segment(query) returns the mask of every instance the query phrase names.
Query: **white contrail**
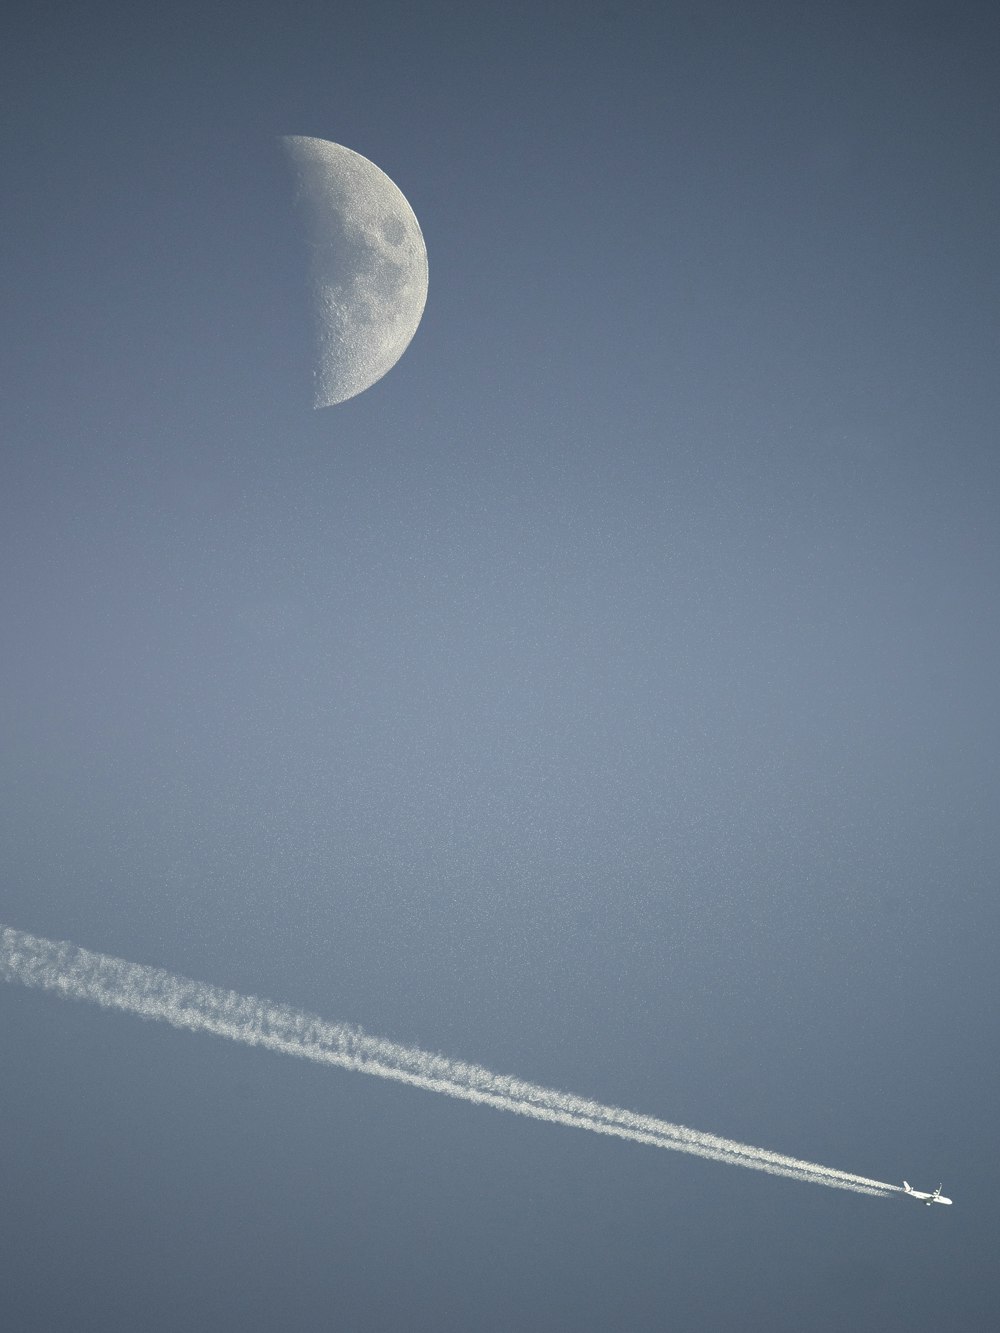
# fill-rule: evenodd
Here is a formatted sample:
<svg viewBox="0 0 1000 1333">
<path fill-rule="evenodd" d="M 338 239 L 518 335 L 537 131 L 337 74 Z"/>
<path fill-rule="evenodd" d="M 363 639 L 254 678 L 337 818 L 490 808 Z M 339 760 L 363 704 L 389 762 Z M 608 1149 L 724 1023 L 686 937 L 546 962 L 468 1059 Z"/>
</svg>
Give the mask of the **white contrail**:
<svg viewBox="0 0 1000 1333">
<path fill-rule="evenodd" d="M 192 1031 L 212 1033 L 245 1044 L 302 1057 L 318 1063 L 356 1070 L 513 1113 L 834 1188 L 881 1196 L 899 1191 L 896 1186 L 518 1080 L 470 1064 L 366 1034 L 356 1027 L 327 1021 L 304 1012 L 252 996 L 224 990 L 150 967 L 0 926 L 0 979 L 46 990 Z"/>
</svg>

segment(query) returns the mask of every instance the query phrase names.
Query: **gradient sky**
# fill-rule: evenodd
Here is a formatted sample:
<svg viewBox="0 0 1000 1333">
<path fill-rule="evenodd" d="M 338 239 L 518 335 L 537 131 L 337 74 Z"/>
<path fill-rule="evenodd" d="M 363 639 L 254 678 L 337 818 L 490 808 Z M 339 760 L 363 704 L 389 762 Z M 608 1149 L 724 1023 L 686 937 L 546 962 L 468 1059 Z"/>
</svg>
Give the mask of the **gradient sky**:
<svg viewBox="0 0 1000 1333">
<path fill-rule="evenodd" d="M 5 227 L 0 412 L 1 922 L 295 1005 L 522 1077 L 880 1179 L 946 1187 L 950 1211 L 849 1195 L 527 1121 L 4 987 L 0 993 L 0 1289 L 11 1333 L 225 1330 L 987 1330 L 998 1326 L 997 1012 L 1000 497 L 997 220 L 1000 215 L 1000 16 L 986 3 L 519 3 L 21 5 L 3 43 Z M 429 304 L 411 347 L 385 379 L 350 403 L 313 413 L 306 261 L 279 135 L 327 137 L 371 158 L 401 187 L 421 222 L 430 258 Z"/>
</svg>

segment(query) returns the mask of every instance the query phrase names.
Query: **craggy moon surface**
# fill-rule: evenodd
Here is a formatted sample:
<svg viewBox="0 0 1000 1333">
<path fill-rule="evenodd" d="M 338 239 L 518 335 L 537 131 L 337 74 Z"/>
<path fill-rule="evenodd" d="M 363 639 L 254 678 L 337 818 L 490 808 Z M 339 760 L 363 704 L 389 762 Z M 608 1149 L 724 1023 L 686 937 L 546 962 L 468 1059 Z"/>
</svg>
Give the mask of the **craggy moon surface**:
<svg viewBox="0 0 1000 1333">
<path fill-rule="evenodd" d="M 296 179 L 296 201 L 304 216 L 311 258 L 311 286 L 316 327 L 315 408 L 330 406 L 356 396 L 382 378 L 400 358 L 413 337 L 424 310 L 428 285 L 427 251 L 421 230 L 407 199 L 387 175 L 366 158 L 338 144 L 308 136 L 287 136 L 282 141 L 291 161 Z"/>
</svg>

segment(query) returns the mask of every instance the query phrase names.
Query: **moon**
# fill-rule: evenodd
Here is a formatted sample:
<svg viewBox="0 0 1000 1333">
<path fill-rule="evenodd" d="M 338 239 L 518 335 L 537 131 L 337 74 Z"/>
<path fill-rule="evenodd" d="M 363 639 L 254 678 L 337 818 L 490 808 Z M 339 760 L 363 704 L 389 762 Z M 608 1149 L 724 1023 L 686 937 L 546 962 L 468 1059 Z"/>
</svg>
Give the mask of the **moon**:
<svg viewBox="0 0 1000 1333">
<path fill-rule="evenodd" d="M 292 164 L 296 182 L 296 202 L 304 217 L 311 261 L 311 289 L 315 326 L 314 408 L 338 404 L 370 388 L 395 365 L 411 341 L 422 317 L 428 289 L 428 261 L 423 235 L 409 202 L 390 178 L 367 158 L 339 144 L 309 136 L 286 136 L 281 140 Z"/>
</svg>

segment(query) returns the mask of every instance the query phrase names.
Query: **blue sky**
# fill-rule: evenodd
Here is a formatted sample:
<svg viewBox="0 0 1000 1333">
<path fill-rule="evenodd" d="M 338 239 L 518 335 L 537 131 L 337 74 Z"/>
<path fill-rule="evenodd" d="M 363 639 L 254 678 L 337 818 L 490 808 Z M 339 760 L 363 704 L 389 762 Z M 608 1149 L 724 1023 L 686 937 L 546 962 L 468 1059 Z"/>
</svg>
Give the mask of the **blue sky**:
<svg viewBox="0 0 1000 1333">
<path fill-rule="evenodd" d="M 0 989 L 0 1227 L 4 1303 L 17 1330 L 93 1329 L 986 1329 L 996 1325 L 996 1019 L 998 718 L 997 19 L 990 5 L 595 5 L 133 6 L 22 7 L 7 40 L 0 495 L 3 923 L 297 1006 L 542 1083 L 881 1179 L 947 1186 L 951 1211 L 875 1201 L 541 1125 L 12 989 Z M 306 260 L 279 135 L 327 137 L 371 158 L 401 187 L 422 225 L 431 264 L 427 309 L 412 345 L 386 379 L 347 404 L 313 413 Z"/>
</svg>

